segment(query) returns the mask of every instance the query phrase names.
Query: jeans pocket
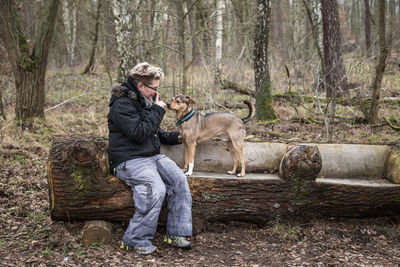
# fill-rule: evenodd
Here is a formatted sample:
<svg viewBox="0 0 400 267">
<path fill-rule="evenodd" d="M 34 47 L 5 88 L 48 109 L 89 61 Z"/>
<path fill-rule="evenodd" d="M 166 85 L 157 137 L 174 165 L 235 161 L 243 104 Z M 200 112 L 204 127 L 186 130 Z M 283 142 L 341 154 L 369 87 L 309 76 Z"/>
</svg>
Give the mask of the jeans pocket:
<svg viewBox="0 0 400 267">
<path fill-rule="evenodd" d="M 147 214 L 149 211 L 151 207 L 151 200 L 152 190 L 150 184 L 139 184 L 141 185 L 136 185 L 134 188 L 134 197 L 133 195 L 135 208 L 137 212 L 143 214 Z"/>
</svg>

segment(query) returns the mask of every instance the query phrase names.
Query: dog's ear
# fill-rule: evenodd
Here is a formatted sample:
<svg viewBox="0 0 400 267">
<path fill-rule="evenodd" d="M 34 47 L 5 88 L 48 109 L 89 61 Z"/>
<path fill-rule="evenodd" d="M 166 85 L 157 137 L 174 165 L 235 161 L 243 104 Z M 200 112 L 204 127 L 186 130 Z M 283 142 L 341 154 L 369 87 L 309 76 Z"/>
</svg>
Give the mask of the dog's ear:
<svg viewBox="0 0 400 267">
<path fill-rule="evenodd" d="M 188 104 L 192 103 L 195 104 L 194 100 L 189 96 L 186 95 L 185 98 L 187 99 L 186 103 Z"/>
</svg>

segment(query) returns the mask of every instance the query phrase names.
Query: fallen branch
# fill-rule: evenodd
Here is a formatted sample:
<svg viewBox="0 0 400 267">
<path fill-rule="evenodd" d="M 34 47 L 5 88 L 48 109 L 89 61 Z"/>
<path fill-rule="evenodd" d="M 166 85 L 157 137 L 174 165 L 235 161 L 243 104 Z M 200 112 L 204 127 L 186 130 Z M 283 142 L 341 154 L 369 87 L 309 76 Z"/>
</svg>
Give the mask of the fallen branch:
<svg viewBox="0 0 400 267">
<path fill-rule="evenodd" d="M 391 123 L 386 117 L 383 117 L 387 124 L 393 129 L 397 131 L 400 131 L 400 126 L 396 126 Z"/>
<path fill-rule="evenodd" d="M 92 93 L 88 94 L 84 93 L 86 94 L 82 94 L 78 96 L 73 97 L 58 104 L 52 107 L 45 110 L 45 112 L 49 111 L 58 107 L 62 105 L 70 102 L 77 98 L 87 95 L 94 94 Z"/>
<path fill-rule="evenodd" d="M 249 89 L 234 82 L 226 79 L 222 79 L 221 83 L 222 87 L 222 89 L 231 89 L 242 94 L 249 95 L 253 97 L 255 97 L 255 93 L 254 91 Z"/>
</svg>

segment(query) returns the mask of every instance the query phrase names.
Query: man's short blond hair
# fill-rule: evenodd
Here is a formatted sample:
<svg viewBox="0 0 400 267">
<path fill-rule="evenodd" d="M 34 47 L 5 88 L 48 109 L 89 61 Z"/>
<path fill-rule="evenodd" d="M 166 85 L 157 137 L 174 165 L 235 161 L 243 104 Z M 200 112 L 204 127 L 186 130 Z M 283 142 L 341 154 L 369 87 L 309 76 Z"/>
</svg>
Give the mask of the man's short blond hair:
<svg viewBox="0 0 400 267">
<path fill-rule="evenodd" d="M 144 62 L 138 64 L 129 71 L 129 76 L 137 83 L 141 82 L 146 83 L 151 83 L 153 79 L 158 80 L 163 79 L 164 75 L 164 74 L 161 68 L 159 67 L 154 66 L 146 62 Z"/>
</svg>

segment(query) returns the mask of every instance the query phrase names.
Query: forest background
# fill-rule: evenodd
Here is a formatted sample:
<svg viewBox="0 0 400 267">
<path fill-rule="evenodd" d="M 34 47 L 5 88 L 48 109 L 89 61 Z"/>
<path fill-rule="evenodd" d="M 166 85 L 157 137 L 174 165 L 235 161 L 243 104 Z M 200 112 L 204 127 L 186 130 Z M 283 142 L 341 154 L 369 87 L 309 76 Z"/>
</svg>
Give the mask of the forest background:
<svg viewBox="0 0 400 267">
<path fill-rule="evenodd" d="M 264 140 L 278 142 L 331 142 L 342 143 L 399 144 L 400 102 L 400 0 L 287 0 L 283 1 L 195 0 L 186 1 L 180 0 L 147 1 L 135 0 L 89 0 L 15 1 L 7 0 L 0 3 L 0 179 L 1 219 L 0 254 L 11 265 L 21 260 L 29 264 L 79 264 L 90 262 L 117 264 L 124 260 L 116 248 L 123 227 L 118 228 L 112 246 L 81 248 L 77 224 L 52 222 L 48 216 L 46 161 L 53 134 L 89 134 L 108 138 L 107 117 L 110 85 L 125 79 L 127 71 L 137 63 L 145 61 L 163 67 L 166 76 L 161 86 L 161 99 L 166 100 L 179 93 L 189 94 L 196 100 L 196 109 L 206 112 L 233 112 L 243 117 L 247 111 L 241 103 L 246 98 L 256 103 L 258 113 L 256 119 L 246 125 L 248 140 Z M 373 264 L 383 262 L 398 263 L 399 257 L 394 244 L 400 237 L 397 225 L 390 219 L 376 222 L 356 222 L 352 225 L 340 222 L 315 222 L 305 227 L 274 222 L 268 228 L 256 229 L 251 225 L 210 225 L 208 234 L 197 236 L 197 243 L 205 246 L 184 257 L 191 266 L 204 256 L 204 262 L 220 264 L 230 262 L 230 255 L 218 250 L 210 252 L 206 249 L 208 236 L 213 236 L 216 247 L 226 245 L 239 252 L 231 263 L 256 264 L 274 262 L 269 256 L 279 255 L 278 261 L 295 264 L 298 258 L 305 262 L 339 262 Z M 162 126 L 169 130 L 176 130 L 174 114 L 168 111 Z M 162 258 L 175 261 L 173 250 L 150 259 L 154 265 L 162 263 Z M 341 250 L 332 253 L 336 240 L 344 237 L 349 239 Z M 247 242 L 261 242 L 266 249 L 252 251 Z M 231 245 L 238 232 L 244 237 L 237 248 Z M 319 237 L 328 239 L 321 248 L 314 247 Z M 377 241 L 375 246 L 366 246 L 371 240 Z M 366 233 L 366 238 L 359 238 L 359 231 Z M 283 247 L 290 247 L 289 253 L 281 252 Z M 131 255 L 126 260 L 140 260 Z M 398 256 L 386 257 L 391 253 Z M 265 257 L 259 257 L 261 250 Z"/>
</svg>

